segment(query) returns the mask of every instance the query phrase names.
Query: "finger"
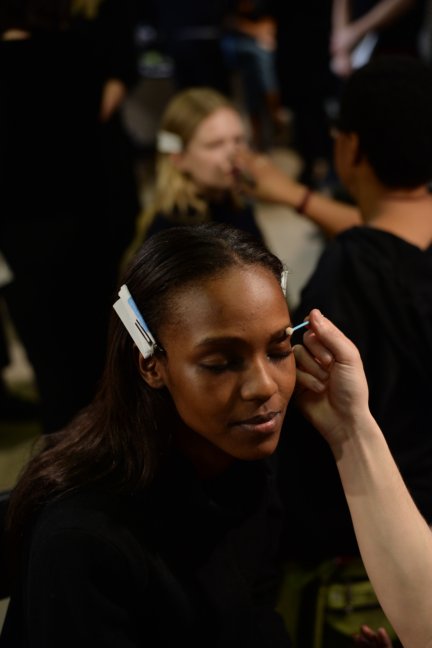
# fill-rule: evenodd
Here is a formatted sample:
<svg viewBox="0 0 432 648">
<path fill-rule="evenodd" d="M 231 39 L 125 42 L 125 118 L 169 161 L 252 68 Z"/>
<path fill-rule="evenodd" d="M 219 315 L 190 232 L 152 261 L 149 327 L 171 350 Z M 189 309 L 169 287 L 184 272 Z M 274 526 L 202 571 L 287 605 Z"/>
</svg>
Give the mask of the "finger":
<svg viewBox="0 0 432 648">
<path fill-rule="evenodd" d="M 331 365 L 334 361 L 334 357 L 327 347 L 316 334 L 313 330 L 310 329 L 304 333 L 303 338 L 303 343 L 309 352 L 322 366 L 327 367 Z"/>
<path fill-rule="evenodd" d="M 311 355 L 305 347 L 301 345 L 295 345 L 293 348 L 293 352 L 296 359 L 296 363 L 298 368 L 311 375 L 320 381 L 325 382 L 329 376 L 329 372 L 324 369 L 321 363 L 319 363 L 315 357 Z"/>
<path fill-rule="evenodd" d="M 314 392 L 320 394 L 326 390 L 326 383 L 321 381 L 309 373 L 302 370 L 301 368 L 297 368 L 296 373 L 296 380 L 297 386 Z"/>
<path fill-rule="evenodd" d="M 358 634 L 353 637 L 354 641 L 354 645 L 359 647 L 360 648 L 364 648 L 369 647 L 369 648 L 374 645 L 369 639 L 362 634 Z"/>
<path fill-rule="evenodd" d="M 376 632 L 369 627 L 365 625 L 361 627 L 361 635 L 368 646 L 377 648 L 379 647 L 384 648 L 388 648 L 387 643 L 383 643 L 383 640 L 381 636 L 379 636 L 379 632 L 380 631 Z M 389 647 L 391 648 L 391 642 Z"/>
<path fill-rule="evenodd" d="M 379 628 L 377 632 L 378 636 L 380 640 L 380 645 L 384 648 L 392 648 L 392 642 L 387 632 L 384 628 Z"/>
<path fill-rule="evenodd" d="M 361 632 L 363 636 L 369 639 L 374 638 L 375 638 L 376 634 L 370 627 L 364 624 L 364 625 L 361 626 Z"/>
<path fill-rule="evenodd" d="M 340 330 L 317 309 L 313 309 L 309 315 L 309 330 L 304 336 L 304 341 L 306 345 L 306 336 L 312 332 L 320 342 L 334 358 L 336 362 L 346 363 L 350 364 L 359 359 L 359 353 L 356 347 Z"/>
</svg>

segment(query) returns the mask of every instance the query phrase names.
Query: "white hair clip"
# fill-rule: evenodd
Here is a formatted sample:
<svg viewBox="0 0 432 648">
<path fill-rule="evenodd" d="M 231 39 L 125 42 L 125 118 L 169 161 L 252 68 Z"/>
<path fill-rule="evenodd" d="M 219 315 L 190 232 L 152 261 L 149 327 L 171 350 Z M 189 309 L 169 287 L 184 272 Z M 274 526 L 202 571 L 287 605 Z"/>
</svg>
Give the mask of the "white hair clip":
<svg viewBox="0 0 432 648">
<path fill-rule="evenodd" d="M 281 287 L 284 295 L 287 297 L 287 290 L 288 274 L 290 274 L 290 272 L 288 269 L 284 269 L 281 274 Z"/>
<path fill-rule="evenodd" d="M 183 149 L 183 143 L 181 137 L 177 134 L 162 130 L 157 133 L 157 151 L 161 153 L 180 153 Z"/>
<path fill-rule="evenodd" d="M 143 357 L 147 358 L 153 355 L 157 346 L 156 342 L 148 328 L 131 295 L 125 284 L 121 286 L 119 293 L 119 299 L 114 303 L 113 307 L 131 336 Z"/>
</svg>

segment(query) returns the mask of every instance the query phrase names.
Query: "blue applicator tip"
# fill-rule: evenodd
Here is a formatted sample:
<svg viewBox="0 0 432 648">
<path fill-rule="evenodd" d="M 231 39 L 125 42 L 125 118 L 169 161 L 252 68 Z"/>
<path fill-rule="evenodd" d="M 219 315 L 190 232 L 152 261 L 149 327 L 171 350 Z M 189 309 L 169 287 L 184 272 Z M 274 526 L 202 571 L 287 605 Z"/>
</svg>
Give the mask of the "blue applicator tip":
<svg viewBox="0 0 432 648">
<path fill-rule="evenodd" d="M 305 321 L 300 324 L 299 324 L 294 327 L 287 327 L 286 330 L 287 335 L 291 336 L 295 331 L 299 329 L 309 325 L 309 321 Z"/>
</svg>

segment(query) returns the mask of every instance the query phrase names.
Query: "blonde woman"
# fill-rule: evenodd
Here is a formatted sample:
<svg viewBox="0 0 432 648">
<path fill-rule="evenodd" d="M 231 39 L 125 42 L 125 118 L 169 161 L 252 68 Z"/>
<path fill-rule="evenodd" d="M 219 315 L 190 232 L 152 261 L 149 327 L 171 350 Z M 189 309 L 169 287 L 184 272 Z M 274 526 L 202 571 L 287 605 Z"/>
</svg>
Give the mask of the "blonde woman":
<svg viewBox="0 0 432 648">
<path fill-rule="evenodd" d="M 200 87 L 188 89 L 177 94 L 172 98 L 163 114 L 157 140 L 156 180 L 154 198 L 141 223 L 141 238 L 173 225 L 198 223 L 212 221 L 230 224 L 250 232 L 261 240 L 262 236 L 257 225 L 251 200 L 239 197 L 238 188 L 238 170 L 233 159 L 247 143 L 246 128 L 238 111 L 228 99 L 213 89 Z"/>
</svg>

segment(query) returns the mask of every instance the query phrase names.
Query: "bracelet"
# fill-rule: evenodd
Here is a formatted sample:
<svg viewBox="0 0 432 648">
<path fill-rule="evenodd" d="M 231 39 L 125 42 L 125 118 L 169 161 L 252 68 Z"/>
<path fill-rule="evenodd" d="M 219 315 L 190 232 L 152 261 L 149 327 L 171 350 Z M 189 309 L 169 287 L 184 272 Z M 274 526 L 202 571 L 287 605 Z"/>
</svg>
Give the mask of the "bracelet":
<svg viewBox="0 0 432 648">
<path fill-rule="evenodd" d="M 306 213 L 305 212 L 306 207 L 313 192 L 311 188 L 308 187 L 305 191 L 304 195 L 299 205 L 295 208 L 297 212 L 297 213 L 302 214 Z"/>
</svg>

